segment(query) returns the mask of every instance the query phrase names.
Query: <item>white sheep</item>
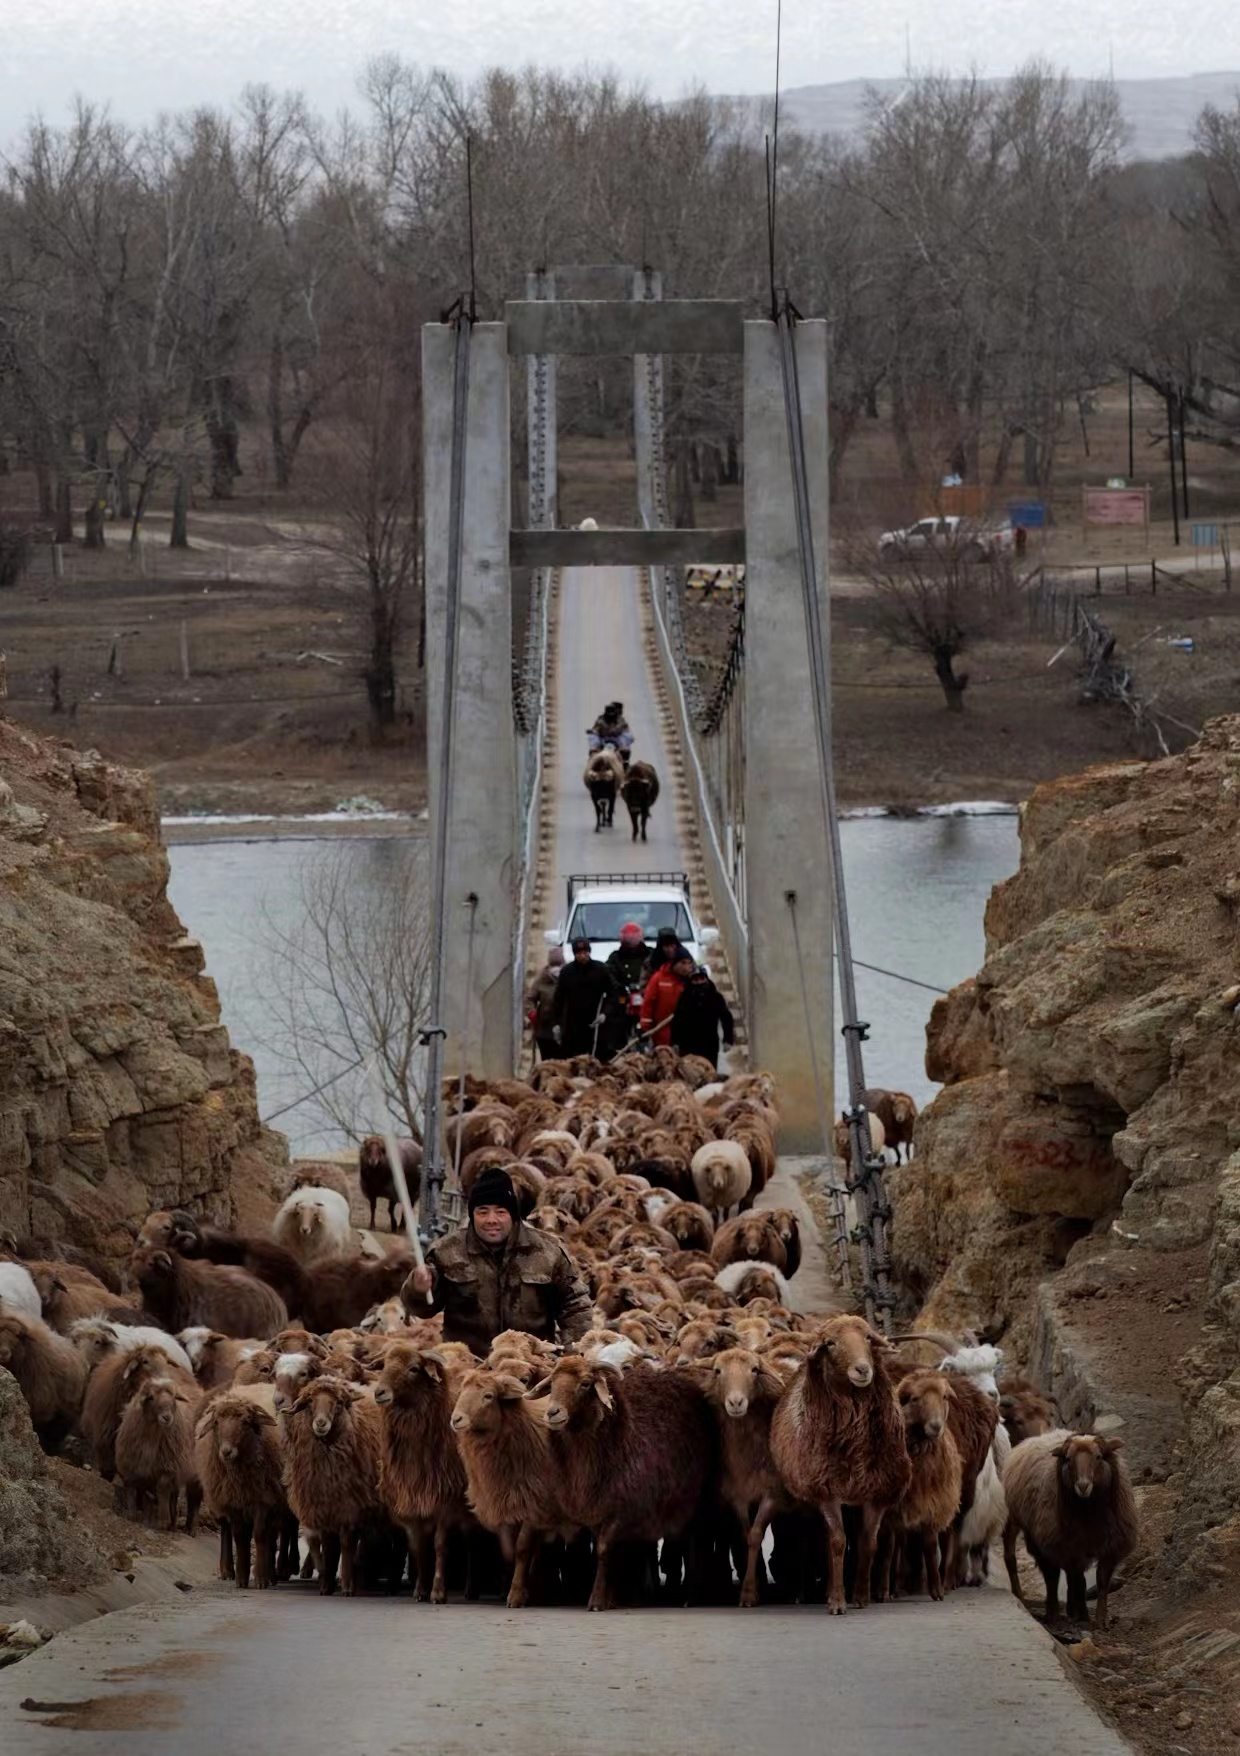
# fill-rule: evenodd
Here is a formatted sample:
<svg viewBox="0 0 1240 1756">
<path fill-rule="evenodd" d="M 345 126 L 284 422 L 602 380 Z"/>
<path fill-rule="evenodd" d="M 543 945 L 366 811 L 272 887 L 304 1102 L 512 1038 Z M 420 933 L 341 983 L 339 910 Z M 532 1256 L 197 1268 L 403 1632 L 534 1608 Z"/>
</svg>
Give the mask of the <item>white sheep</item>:
<svg viewBox="0 0 1240 1756">
<path fill-rule="evenodd" d="M 111 1354 L 131 1351 L 149 1344 L 161 1348 L 172 1362 L 194 1377 L 194 1360 L 189 1347 L 162 1329 L 151 1325 L 130 1326 L 100 1316 L 77 1319 L 70 1327 L 69 1338 L 92 1367 Z M 211 1331 L 202 1330 L 204 1338 Z"/>
<path fill-rule="evenodd" d="M 778 1302 L 782 1305 L 787 1305 L 789 1289 L 788 1282 L 780 1271 L 770 1263 L 763 1261 L 742 1260 L 727 1265 L 715 1274 L 714 1280 L 733 1300 L 747 1276 L 754 1274 L 772 1277 L 778 1289 Z"/>
<path fill-rule="evenodd" d="M 279 1208 L 272 1225 L 272 1237 L 304 1263 L 353 1254 L 354 1245 L 349 1204 L 337 1191 L 315 1186 L 303 1186 L 294 1191 Z"/>
<path fill-rule="evenodd" d="M 739 1204 L 748 1193 L 752 1179 L 750 1162 L 743 1146 L 733 1141 L 711 1141 L 698 1148 L 691 1161 L 690 1170 L 698 1201 L 714 1215 L 725 1214 Z"/>
<path fill-rule="evenodd" d="M 939 1361 L 938 1369 L 943 1372 L 969 1377 L 994 1403 L 999 1401 L 997 1375 L 1004 1361 L 1003 1349 L 991 1344 L 974 1344 L 966 1338 L 966 1343 Z"/>
<path fill-rule="evenodd" d="M 1007 1504 L 1001 1477 L 1012 1448 L 1007 1428 L 1000 1422 L 996 1428 L 991 1448 L 976 1481 L 974 1503 L 964 1517 L 958 1534 L 957 1563 L 963 1583 L 970 1586 L 982 1586 L 989 1574 L 990 1550 L 1002 1535 L 1007 1519 Z"/>
<path fill-rule="evenodd" d="M 4 1309 L 42 1322 L 42 1304 L 38 1290 L 32 1276 L 23 1264 L 9 1261 L 0 1261 L 0 1311 Z"/>
</svg>

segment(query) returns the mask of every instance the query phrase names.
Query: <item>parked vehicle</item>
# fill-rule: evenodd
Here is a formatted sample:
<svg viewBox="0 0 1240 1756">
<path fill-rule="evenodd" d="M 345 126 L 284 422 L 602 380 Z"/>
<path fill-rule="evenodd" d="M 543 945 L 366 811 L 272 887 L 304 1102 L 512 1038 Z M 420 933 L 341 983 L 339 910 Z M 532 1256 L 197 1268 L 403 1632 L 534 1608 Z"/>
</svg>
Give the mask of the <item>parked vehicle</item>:
<svg viewBox="0 0 1240 1756">
<path fill-rule="evenodd" d="M 567 948 L 575 937 L 590 938 L 593 956 L 603 962 L 620 944 L 620 928 L 628 921 L 636 922 L 651 950 L 660 927 L 672 928 L 696 961 L 702 961 L 707 948 L 718 940 L 718 929 L 700 925 L 690 902 L 689 879 L 684 872 L 650 872 L 630 874 L 573 874 L 567 880 L 566 912 L 562 923 L 544 933 L 545 943 Z"/>
<path fill-rule="evenodd" d="M 989 521 L 970 520 L 958 515 L 937 515 L 920 519 L 909 527 L 883 532 L 878 541 L 879 554 L 885 559 L 914 558 L 931 551 L 956 552 L 973 558 L 989 560 L 1014 548 L 1015 534 L 1009 519 Z"/>
</svg>

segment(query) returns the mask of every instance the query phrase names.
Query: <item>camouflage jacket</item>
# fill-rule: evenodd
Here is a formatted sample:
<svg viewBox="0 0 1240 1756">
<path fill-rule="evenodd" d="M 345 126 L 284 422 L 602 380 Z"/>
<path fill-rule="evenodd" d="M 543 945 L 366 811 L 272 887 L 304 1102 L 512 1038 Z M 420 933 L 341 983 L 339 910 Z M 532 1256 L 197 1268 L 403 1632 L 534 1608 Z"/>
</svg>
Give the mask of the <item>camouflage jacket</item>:
<svg viewBox="0 0 1240 1756">
<path fill-rule="evenodd" d="M 549 1340 L 575 1341 L 592 1326 L 593 1312 L 589 1293 L 565 1247 L 556 1238 L 521 1223 L 500 1254 L 492 1252 L 467 1225 L 440 1239 L 427 1253 L 427 1261 L 435 1273 L 431 1305 L 417 1298 L 411 1307 L 420 1316 L 444 1312 L 444 1340 L 466 1343 L 476 1355 L 484 1356 L 497 1335 L 510 1327 Z"/>
</svg>

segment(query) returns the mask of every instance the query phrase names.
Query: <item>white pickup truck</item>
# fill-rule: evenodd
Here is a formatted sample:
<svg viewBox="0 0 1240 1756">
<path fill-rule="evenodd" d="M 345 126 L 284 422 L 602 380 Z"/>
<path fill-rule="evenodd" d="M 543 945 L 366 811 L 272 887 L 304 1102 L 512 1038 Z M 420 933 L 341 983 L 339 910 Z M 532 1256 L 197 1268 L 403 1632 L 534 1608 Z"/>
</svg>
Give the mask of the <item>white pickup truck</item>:
<svg viewBox="0 0 1240 1756">
<path fill-rule="evenodd" d="M 941 515 L 923 518 L 907 528 L 883 532 L 878 541 L 879 552 L 885 558 L 912 558 L 931 550 L 955 551 L 989 560 L 1014 547 L 1014 531 L 1009 519 L 988 522 L 967 520 L 957 515 Z"/>
<path fill-rule="evenodd" d="M 651 872 L 630 874 L 572 874 L 567 879 L 564 921 L 544 933 L 546 944 L 563 946 L 567 960 L 572 940 L 583 935 L 591 940 L 592 955 L 602 962 L 619 946 L 621 927 L 630 920 L 640 926 L 647 943 L 652 949 L 658 929 L 670 926 L 678 935 L 680 941 L 697 961 L 702 961 L 707 948 L 718 940 L 718 929 L 700 925 L 691 904 L 688 875 L 683 872 Z"/>
</svg>

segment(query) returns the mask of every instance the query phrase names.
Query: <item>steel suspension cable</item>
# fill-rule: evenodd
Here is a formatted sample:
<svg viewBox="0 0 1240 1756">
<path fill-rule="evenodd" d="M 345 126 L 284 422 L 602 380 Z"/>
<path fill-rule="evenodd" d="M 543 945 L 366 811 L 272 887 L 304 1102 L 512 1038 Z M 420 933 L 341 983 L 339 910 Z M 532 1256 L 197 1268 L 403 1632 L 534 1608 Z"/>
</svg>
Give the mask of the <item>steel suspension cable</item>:
<svg viewBox="0 0 1240 1756">
<path fill-rule="evenodd" d="M 440 1225 L 440 1193 L 445 1177 L 441 1119 L 445 1031 L 442 1016 L 446 946 L 448 826 L 453 769 L 464 511 L 466 434 L 472 319 L 463 299 L 456 317 L 453 418 L 451 456 L 442 719 L 438 767 L 438 788 L 433 835 L 431 949 L 429 1023 L 421 1038 L 428 1051 L 424 1143 L 428 1166 L 423 1186 L 422 1221 L 427 1234 L 436 1236 Z"/>
<path fill-rule="evenodd" d="M 834 779 L 829 686 L 812 524 L 793 313 L 786 296 L 776 318 L 788 440 L 824 819 L 830 846 L 835 906 L 835 928 L 849 1092 L 844 1115 L 849 1127 L 851 1149 L 848 1186 L 857 1201 L 865 1312 L 872 1321 L 877 1310 L 886 1331 L 890 1331 L 891 1303 L 886 1225 L 889 1215 L 883 1181 L 883 1161 L 870 1140 L 866 1105 L 862 1045 L 870 1027 L 859 1019 Z"/>
</svg>

